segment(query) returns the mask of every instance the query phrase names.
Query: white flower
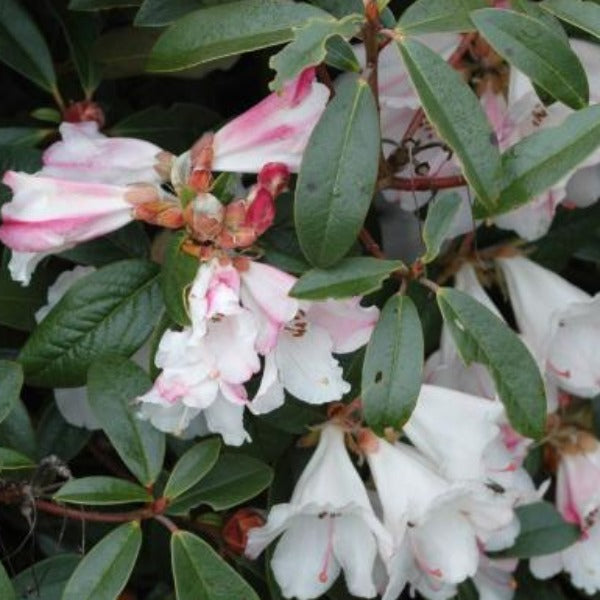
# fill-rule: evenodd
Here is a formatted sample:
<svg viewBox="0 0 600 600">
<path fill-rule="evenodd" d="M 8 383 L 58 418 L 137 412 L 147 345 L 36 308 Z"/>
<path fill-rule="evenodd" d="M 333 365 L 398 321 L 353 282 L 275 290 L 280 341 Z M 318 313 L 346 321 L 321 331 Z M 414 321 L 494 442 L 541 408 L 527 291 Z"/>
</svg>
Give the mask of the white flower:
<svg viewBox="0 0 600 600">
<path fill-rule="evenodd" d="M 319 444 L 298 482 L 289 503 L 276 505 L 271 509 L 266 526 L 250 530 L 246 550 L 247 557 L 256 558 L 278 535 L 282 536 L 275 549 L 271 564 L 276 579 L 285 597 L 306 600 L 319 597 L 329 589 L 342 570 L 350 593 L 356 596 L 370 598 L 377 595 L 372 573 L 378 552 L 386 556 L 390 548 L 389 536 L 374 514 L 364 485 L 352 464 L 344 446 L 344 431 L 334 425 L 328 425 L 323 429 Z"/>
</svg>

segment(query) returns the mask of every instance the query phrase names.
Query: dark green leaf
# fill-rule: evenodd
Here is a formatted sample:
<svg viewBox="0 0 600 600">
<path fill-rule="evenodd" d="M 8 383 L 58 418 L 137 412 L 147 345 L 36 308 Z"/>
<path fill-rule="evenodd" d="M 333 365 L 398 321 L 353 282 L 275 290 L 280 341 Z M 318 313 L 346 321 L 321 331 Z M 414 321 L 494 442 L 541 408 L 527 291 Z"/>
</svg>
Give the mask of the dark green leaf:
<svg viewBox="0 0 600 600">
<path fill-rule="evenodd" d="M 594 2 L 579 0 L 544 0 L 540 6 L 562 20 L 600 39 L 600 6 Z"/>
<path fill-rule="evenodd" d="M 97 10 L 115 8 L 119 8 L 133 6 L 138 6 L 142 0 L 70 0 L 69 9 L 74 10 L 89 10 L 93 11 Z"/>
<path fill-rule="evenodd" d="M 14 127 L 4 127 L 0 128 L 0 146 L 6 145 L 17 146 L 34 146 L 55 132 L 53 129 L 42 129 L 31 127 L 24 127 L 16 126 Z"/>
<path fill-rule="evenodd" d="M 0 565 L 0 597 L 3 600 L 15 600 L 17 599 L 13 585 L 10 581 L 6 572 L 1 562 Z"/>
<path fill-rule="evenodd" d="M 312 4 L 332 14 L 339 19 L 353 13 L 360 13 L 365 10 L 362 0 L 311 0 L 311 4 Z"/>
<path fill-rule="evenodd" d="M 447 235 L 462 204 L 462 200 L 459 194 L 452 192 L 438 197 L 432 202 L 430 202 L 427 215 L 423 229 L 423 238 L 426 248 L 426 252 L 422 259 L 424 263 L 428 263 L 435 259 L 439 253 L 441 246 Z"/>
<path fill-rule="evenodd" d="M 474 361 L 482 363 L 487 367 L 494 380 L 497 391 L 505 407 L 511 425 L 524 436 L 536 439 L 543 435 L 546 421 L 546 402 L 543 382 L 536 363 L 529 351 L 517 335 L 498 317 L 471 296 L 452 288 L 440 288 L 437 294 L 437 300 L 445 322 L 451 333 L 462 359 L 468 364 Z"/>
<path fill-rule="evenodd" d="M 357 76 L 351 75 L 337 88 L 335 97 L 326 108 L 320 120 L 313 131 L 304 154 L 296 188 L 295 209 L 295 219 L 299 241 L 304 253 L 311 263 L 319 267 L 331 266 L 343 257 L 354 243 L 369 209 L 377 177 L 380 141 L 379 120 L 375 101 L 368 84 Z"/>
<path fill-rule="evenodd" d="M 555 578 L 548 580 L 540 580 L 534 577 L 531 572 L 527 561 L 522 561 L 517 569 L 516 578 L 516 591 L 514 596 L 514 600 L 573 600 L 575 596 L 571 594 L 567 597 L 561 588 L 559 579 Z M 597 597 L 592 600 L 598 600 Z"/>
<path fill-rule="evenodd" d="M 521 525 L 520 532 L 513 546 L 498 553 L 501 557 L 527 558 L 550 554 L 560 551 L 577 542 L 580 538 L 581 532 L 578 526 L 566 522 L 552 504 L 542 501 L 517 507 L 516 512 Z"/>
<path fill-rule="evenodd" d="M 88 385 L 88 400 L 97 419 L 123 461 L 144 487 L 154 482 L 161 471 L 165 450 L 165 435 L 156 429 L 147 421 L 142 420 L 134 413 L 132 402 L 139 396 L 149 390 L 152 384 L 147 374 L 134 363 L 125 359 L 115 357 L 103 359 L 92 365 L 89 372 Z"/>
<path fill-rule="evenodd" d="M 347 298 L 372 292 L 380 288 L 384 280 L 393 272 L 404 267 L 402 261 L 381 260 L 370 257 L 355 257 L 343 259 L 335 266 L 329 269 L 313 269 L 304 274 L 291 289 L 290 295 L 300 299 L 313 300 L 320 300 L 328 298 Z"/>
<path fill-rule="evenodd" d="M 23 372 L 21 366 L 15 362 L 4 360 L 0 360 L 0 423 L 6 418 L 13 409 L 19 399 L 21 388 L 23 384 Z"/>
<path fill-rule="evenodd" d="M 34 432 L 28 412 L 23 403 L 19 400 L 14 406 L 11 412 L 0 425 L 0 446 L 15 448 L 27 455 L 33 457 L 37 455 L 36 441 Z"/>
<path fill-rule="evenodd" d="M 22 571 L 12 580 L 17 593 L 18 600 L 61 600 L 62 595 L 65 585 L 80 561 L 81 556 L 70 554 L 61 554 L 41 561 Z M 35 591 L 32 596 L 32 590 Z"/>
<path fill-rule="evenodd" d="M 327 39 L 325 46 L 327 52 L 324 61 L 327 64 L 342 71 L 360 72 L 361 68 L 360 64 L 355 54 L 351 44 L 347 41 L 339 36 L 335 36 Z"/>
<path fill-rule="evenodd" d="M 0 448 L 0 472 L 8 470 L 13 470 L 28 469 L 34 467 L 35 465 L 32 460 L 20 453 L 9 448 Z"/>
<path fill-rule="evenodd" d="M 209 8 L 197 10 L 179 19 L 160 37 L 151 54 L 148 66 L 149 71 L 166 71 L 179 70 L 220 58 L 284 43 L 292 39 L 292 27 L 304 24 L 306 18 L 323 16 L 322 11 L 304 3 L 295 3 L 282 0 L 247 0 L 221 4 Z"/>
<path fill-rule="evenodd" d="M 183 531 L 179 531 L 172 536 L 171 543 L 172 566 L 176 592 L 177 600 L 259 600 L 258 596 L 245 580 L 231 567 L 203 540 L 191 533 Z"/>
<path fill-rule="evenodd" d="M 341 20 L 337 20 L 330 17 L 310 19 L 303 25 L 294 29 L 294 39 L 278 53 L 270 58 L 269 65 L 277 73 L 270 85 L 271 90 L 280 91 L 283 87 L 284 83 L 300 74 L 305 68 L 317 65 L 325 60 L 327 52 L 326 43 L 334 37 L 348 39 L 354 36 L 358 31 L 364 19 L 363 15 L 349 15 Z"/>
<path fill-rule="evenodd" d="M 174 322 L 184 326 L 191 324 L 187 303 L 187 295 L 199 268 L 199 263 L 197 259 L 181 250 L 181 245 L 187 237 L 187 231 L 172 233 L 166 251 L 160 279 L 164 303 L 168 314 Z"/>
<path fill-rule="evenodd" d="M 501 165 L 497 139 L 481 107 L 479 100 L 457 72 L 436 53 L 423 44 L 414 40 L 408 39 L 399 44 L 402 55 L 414 86 L 420 98 L 427 116 L 441 137 L 456 153 L 461 163 L 466 178 L 474 189 L 480 203 L 489 208 L 495 207 L 500 190 Z"/>
<path fill-rule="evenodd" d="M 45 41 L 34 22 L 24 8 L 21 3 L 15 0 L 0 0 L 0 60 L 47 91 L 52 93 L 56 91 L 56 77 L 50 53 Z"/>
<path fill-rule="evenodd" d="M 580 61 L 561 36 L 541 21 L 530 16 L 509 10 L 487 8 L 472 12 L 471 17 L 479 31 L 500 55 L 524 73 L 555 98 L 575 109 L 582 108 L 587 105 L 589 97 L 587 77 Z"/>
<path fill-rule="evenodd" d="M 235 0 L 179 0 L 175 2 L 172 0 L 144 0 L 135 18 L 134 24 L 139 27 L 158 27 L 168 25 L 174 21 L 195 10 L 205 7 L 213 6 L 230 2 Z"/>
<path fill-rule="evenodd" d="M 487 3 L 483 0 L 417 0 L 408 7 L 402 14 L 397 26 L 403 34 L 411 35 L 438 32 L 450 32 L 454 31 L 461 32 L 473 30 L 474 26 L 469 17 L 469 13 L 474 10 L 487 7 Z"/>
<path fill-rule="evenodd" d="M 512 0 L 511 5 L 513 9 L 520 12 L 542 21 L 542 22 L 556 33 L 568 44 L 568 37 L 564 29 L 558 20 L 551 14 L 545 11 L 541 7 L 541 3 L 528 0 Z"/>
<path fill-rule="evenodd" d="M 76 504 L 95 505 L 105 505 L 135 503 L 146 503 L 151 501 L 152 497 L 146 489 L 132 482 L 118 478 L 103 476 L 92 476 L 79 479 L 73 479 L 64 484 L 54 495 L 54 500 L 58 502 L 64 502 Z"/>
<path fill-rule="evenodd" d="M 563 178 L 596 149 L 600 144 L 600 105 L 593 105 L 569 115 L 561 125 L 540 130 L 520 141 L 506 151 L 502 158 L 504 174 L 499 209 L 492 214 L 509 211 L 525 203 Z M 476 216 L 482 216 L 487 213 L 475 211 Z"/>
<path fill-rule="evenodd" d="M 205 504 L 217 511 L 229 509 L 254 497 L 266 488 L 272 482 L 273 472 L 269 466 L 258 460 L 241 454 L 227 453 L 221 455 L 212 470 L 195 486 L 175 500 L 169 510 L 173 514 L 182 514 L 201 504 Z"/>
<path fill-rule="evenodd" d="M 367 348 L 362 373 L 362 388 L 361 395 L 366 419 L 370 427 L 381 433 L 387 426 L 399 430 L 409 418 L 416 404 L 422 381 L 422 369 L 424 357 L 424 345 L 421 325 L 416 307 L 408 296 L 394 295 L 386 302 Z"/>
<path fill-rule="evenodd" d="M 113 354 L 130 355 L 138 349 L 151 332 L 161 305 L 157 265 L 139 260 L 126 260 L 106 266 L 76 282 L 61 299 L 29 338 L 20 355 L 27 382 L 37 386 L 58 387 L 78 386 L 85 383 L 87 370 L 92 362 L 102 355 Z"/>
<path fill-rule="evenodd" d="M 211 470 L 217 461 L 221 447 L 221 443 L 220 439 L 215 437 L 203 441 L 190 448 L 177 462 L 168 480 L 163 492 L 163 496 L 170 499 L 177 498 L 194 486 Z"/>
<path fill-rule="evenodd" d="M 95 545 L 92 549 L 81 561 L 73 573 L 66 586 L 61 600 L 115 600 L 126 585 L 134 566 L 141 546 L 142 536 L 139 522 L 134 521 L 120 526 Z"/>
<path fill-rule="evenodd" d="M 66 422 L 55 403 L 51 403 L 44 412 L 37 426 L 36 434 L 38 449 L 38 456 L 42 458 L 52 454 L 56 455 L 64 461 L 67 462 L 76 457 L 90 439 L 92 432 L 82 427 L 76 427 Z"/>
</svg>

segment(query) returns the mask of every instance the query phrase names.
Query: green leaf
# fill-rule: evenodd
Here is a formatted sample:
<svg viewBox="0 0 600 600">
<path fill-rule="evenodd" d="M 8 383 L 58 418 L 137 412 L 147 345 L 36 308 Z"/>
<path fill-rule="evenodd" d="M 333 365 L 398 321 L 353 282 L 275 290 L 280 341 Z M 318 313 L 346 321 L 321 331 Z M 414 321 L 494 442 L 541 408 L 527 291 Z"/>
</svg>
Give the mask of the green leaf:
<svg viewBox="0 0 600 600">
<path fill-rule="evenodd" d="M 171 548 L 172 566 L 177 600 L 259 600 L 258 596 L 245 580 L 231 567 L 203 540 L 191 533 L 183 531 L 178 531 L 171 537 Z"/>
<path fill-rule="evenodd" d="M 151 106 L 139 112 L 131 114 L 117 123 L 108 131 L 111 136 L 134 137 L 144 139 L 174 153 L 180 153 L 190 148 L 193 144 L 205 131 L 215 127 L 221 119 L 214 111 L 199 105 L 183 103 L 177 103 L 167 108 L 156 106 Z"/>
<path fill-rule="evenodd" d="M 475 28 L 469 17 L 471 11 L 486 7 L 487 3 L 483 0 L 417 0 L 408 7 L 402 14 L 397 26 L 402 34 L 411 35 L 440 32 L 462 32 L 474 30 Z"/>
<path fill-rule="evenodd" d="M 329 37 L 325 44 L 326 52 L 325 63 L 342 71 L 349 71 L 359 73 L 361 70 L 361 66 L 350 43 L 339 36 Z"/>
<path fill-rule="evenodd" d="M 487 367 L 495 383 L 496 389 L 505 407 L 511 425 L 524 436 L 538 439 L 543 435 L 546 421 L 546 402 L 543 381 L 535 361 L 517 334 L 487 308 L 467 294 L 451 288 L 440 288 L 437 294 L 437 300 L 445 322 L 451 333 L 462 359 L 468 364 L 474 361 L 482 363 Z"/>
<path fill-rule="evenodd" d="M 244 0 L 244 1 L 221 4 L 209 8 L 197 10 L 176 21 L 159 39 L 152 51 L 148 64 L 148 71 L 165 71 L 180 70 L 216 59 L 280 44 L 292 40 L 292 27 L 304 24 L 307 18 L 323 16 L 323 11 L 304 3 L 295 3 L 284 0 Z"/>
<path fill-rule="evenodd" d="M 541 8 L 548 11 L 560 19 L 600 39 L 600 6 L 594 2 L 579 0 L 545 0 L 540 3 Z"/>
<path fill-rule="evenodd" d="M 362 372 L 362 388 L 361 393 L 366 420 L 372 428 L 381 434 L 387 426 L 399 430 L 409 418 L 416 404 L 422 381 L 422 371 L 424 356 L 424 345 L 422 329 L 417 309 L 409 296 L 395 295 L 387 301 L 367 347 Z"/>
<path fill-rule="evenodd" d="M 62 595 L 65 585 L 80 561 L 81 556 L 72 554 L 61 554 L 43 560 L 20 572 L 13 580 L 13 584 L 17 592 L 17 599 L 22 600 L 61 600 Z M 32 590 L 36 590 L 32 597 Z"/>
<path fill-rule="evenodd" d="M 11 412 L 0 425 L 0 446 L 5 446 L 11 448 L 18 448 L 20 452 L 32 457 L 37 456 L 37 451 L 35 435 L 28 412 L 23 403 L 19 400 L 14 406 Z"/>
<path fill-rule="evenodd" d="M 147 490 L 140 486 L 127 480 L 105 476 L 92 476 L 79 479 L 73 479 L 64 484 L 54 495 L 53 499 L 58 502 L 64 502 L 76 504 L 95 505 L 106 505 L 136 503 L 146 503 L 151 501 L 152 497 Z"/>
<path fill-rule="evenodd" d="M 41 107 L 34 110 L 30 113 L 32 117 L 38 120 L 58 125 L 61 123 L 62 117 L 60 112 L 56 109 L 52 107 Z"/>
<path fill-rule="evenodd" d="M 565 549 L 578 541 L 582 535 L 578 526 L 566 522 L 554 506 L 548 502 L 542 501 L 515 508 L 521 525 L 520 532 L 513 546 L 498 553 L 498 556 L 510 558 L 528 558 L 550 554 Z"/>
<path fill-rule="evenodd" d="M 427 215 L 423 229 L 423 238 L 426 248 L 426 253 L 422 258 L 423 262 L 428 263 L 435 259 L 439 253 L 441 246 L 447 235 L 461 207 L 462 200 L 459 194 L 453 192 L 438 196 L 433 202 L 430 202 Z"/>
<path fill-rule="evenodd" d="M 178 0 L 176 3 L 171 0 L 144 0 L 135 18 L 134 24 L 139 27 L 159 27 L 171 24 L 174 21 L 193 11 L 203 7 L 207 7 L 234 1 L 235 0 Z"/>
<path fill-rule="evenodd" d="M 129 469 L 144 486 L 152 484 L 158 476 L 162 467 L 165 450 L 165 435 L 156 429 L 147 421 L 141 420 L 135 413 L 131 404 L 136 398 L 150 389 L 152 383 L 147 374 L 133 362 L 119 357 L 110 357 L 93 364 L 89 370 L 88 387 L 88 400 L 96 417 L 121 458 Z"/>
<path fill-rule="evenodd" d="M 92 362 L 102 355 L 113 354 L 130 355 L 137 350 L 152 331 L 156 314 L 160 312 L 161 302 L 158 279 L 158 270 L 155 264 L 140 260 L 125 260 L 102 268 L 76 282 L 61 299 L 32 334 L 22 350 L 19 359 L 24 368 L 26 381 L 33 385 L 51 387 L 81 386 L 85 383 L 87 370 Z"/>
<path fill-rule="evenodd" d="M 479 100 L 457 72 L 435 52 L 416 40 L 406 39 L 399 46 L 409 74 L 428 118 L 435 127 L 439 135 L 456 153 L 461 163 L 466 178 L 474 190 L 480 203 L 489 208 L 495 206 L 500 190 L 501 165 L 497 139 L 484 113 Z"/>
<path fill-rule="evenodd" d="M 593 105 L 569 115 L 560 125 L 539 130 L 509 148 L 502 156 L 504 176 L 499 206 L 500 210 L 493 213 L 509 211 L 525 203 L 558 182 L 600 146 L 600 105 Z M 491 213 L 474 210 L 475 217 L 485 216 Z"/>
<path fill-rule="evenodd" d="M 0 448 L 0 472 L 8 470 L 14 470 L 27 469 L 35 467 L 35 463 L 30 459 L 19 452 L 16 451 L 9 448 Z"/>
<path fill-rule="evenodd" d="M 23 374 L 22 367 L 16 362 L 5 360 L 0 360 L 0 423 L 10 414 L 19 399 L 21 388 L 23 384 Z"/>
<path fill-rule="evenodd" d="M 273 91 L 280 91 L 286 81 L 291 80 L 302 72 L 305 68 L 317 65 L 325 60 L 327 53 L 326 43 L 333 37 L 340 37 L 345 40 L 353 37 L 358 31 L 365 18 L 361 15 L 350 15 L 338 21 L 330 17 L 310 19 L 302 26 L 294 28 L 294 39 L 278 53 L 271 57 L 269 63 L 270 67 L 276 71 L 276 76 L 269 86 Z"/>
<path fill-rule="evenodd" d="M 313 269 L 304 274 L 291 289 L 290 295 L 297 298 L 309 300 L 322 300 L 328 298 L 347 298 L 359 295 L 364 295 L 379 289 L 385 279 L 389 277 L 391 273 L 399 269 L 405 268 L 401 261 L 383 260 L 370 257 L 354 257 L 343 259 L 331 269 Z"/>
<path fill-rule="evenodd" d="M 56 90 L 56 76 L 48 47 L 37 26 L 20 3 L 14 0 L 0 0 L 0 60 L 42 88 L 51 93 Z"/>
<path fill-rule="evenodd" d="M 66 421 L 57 407 L 56 403 L 50 403 L 43 413 L 36 430 L 36 434 L 38 449 L 38 457 L 44 457 L 54 454 L 66 462 L 71 461 L 83 448 L 91 438 L 92 432 L 86 428 L 73 426 Z"/>
<path fill-rule="evenodd" d="M 515 66 L 551 95 L 573 109 L 584 108 L 588 104 L 589 94 L 587 76 L 577 56 L 564 41 L 563 37 L 558 34 L 541 21 L 530 16 L 509 10 L 486 8 L 472 12 L 471 18 L 479 31 L 496 51 L 509 62 Z"/>
<path fill-rule="evenodd" d="M 17 600 L 16 594 L 13 585 L 10 581 L 8 576 L 1 562 L 0 565 L 0 597 L 4 600 Z"/>
<path fill-rule="evenodd" d="M 4 127 L 0 128 L 0 146 L 4 145 L 21 146 L 35 146 L 50 135 L 54 133 L 55 129 L 42 129 L 31 127 L 24 127 L 16 126 L 14 127 Z"/>
<path fill-rule="evenodd" d="M 304 253 L 313 265 L 324 268 L 332 265 L 341 259 L 354 243 L 362 226 L 370 205 L 377 177 L 380 145 L 380 127 L 376 104 L 368 84 L 357 76 L 351 75 L 339 85 L 333 99 L 326 108 L 311 135 L 303 157 L 296 189 L 295 208 L 295 219 L 299 241 Z"/>
<path fill-rule="evenodd" d="M 221 447 L 221 442 L 219 438 L 215 437 L 203 441 L 190 448 L 177 462 L 168 480 L 163 492 L 163 496 L 170 499 L 177 498 L 194 486 L 211 470 L 217 461 Z"/>
<path fill-rule="evenodd" d="M 175 323 L 184 326 L 191 324 L 187 302 L 187 295 L 199 268 L 199 263 L 197 259 L 181 250 L 181 246 L 187 237 L 187 231 L 172 233 L 168 243 L 160 280 L 163 298 L 168 314 Z"/>
<path fill-rule="evenodd" d="M 273 472 L 271 468 L 261 461 L 241 454 L 224 453 L 219 458 L 212 470 L 195 486 L 177 498 L 168 510 L 172 514 L 184 514 L 193 508 L 202 504 L 208 505 L 214 510 L 219 511 L 228 509 L 238 505 L 254 497 L 269 486 L 273 477 Z"/>
<path fill-rule="evenodd" d="M 338 18 L 342 18 L 353 13 L 360 13 L 365 10 L 362 0 L 311 0 L 311 3 L 328 12 Z"/>
<path fill-rule="evenodd" d="M 61 600 L 115 600 L 126 585 L 134 566 L 141 546 L 142 536 L 139 522 L 134 521 L 120 526 L 95 545 L 92 549 L 81 561 L 73 573 L 66 586 Z"/>
<path fill-rule="evenodd" d="M 574 596 L 570 592 L 568 598 L 562 590 L 560 579 L 555 577 L 549 580 L 541 580 L 534 577 L 531 572 L 528 563 L 524 561 L 519 564 L 516 575 L 516 588 L 514 600 L 573 600 Z M 567 594 L 570 588 L 566 588 Z M 598 600 L 597 596 L 594 600 Z"/>
<path fill-rule="evenodd" d="M 540 3 L 529 0 L 511 0 L 511 6 L 513 10 L 526 14 L 541 21 L 561 37 L 566 44 L 569 44 L 568 37 L 564 29 L 558 20 L 551 14 L 543 10 Z"/>
<path fill-rule="evenodd" d="M 71 0 L 68 8 L 72 10 L 88 10 L 92 11 L 133 6 L 138 6 L 142 0 Z"/>
</svg>

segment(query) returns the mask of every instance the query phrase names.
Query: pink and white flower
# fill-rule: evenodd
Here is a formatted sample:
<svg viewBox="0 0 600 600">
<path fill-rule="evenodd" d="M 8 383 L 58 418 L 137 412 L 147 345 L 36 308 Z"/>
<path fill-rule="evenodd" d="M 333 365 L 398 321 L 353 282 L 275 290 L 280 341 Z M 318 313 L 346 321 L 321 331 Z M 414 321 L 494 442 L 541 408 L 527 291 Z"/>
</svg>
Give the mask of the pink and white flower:
<svg viewBox="0 0 600 600">
<path fill-rule="evenodd" d="M 273 540 L 282 535 L 273 554 L 271 565 L 275 577 L 285 597 L 306 600 L 319 597 L 329 589 L 343 570 L 349 592 L 356 596 L 370 598 L 377 596 L 373 573 L 377 556 L 387 557 L 391 548 L 391 539 L 373 512 L 366 490 L 345 449 L 343 430 L 334 425 L 328 425 L 322 430 L 319 444 L 297 483 L 289 503 L 275 505 L 271 509 L 266 525 L 260 528 L 250 529 L 245 555 L 254 560 Z"/>
<path fill-rule="evenodd" d="M 79 123 L 62 123 L 59 129 L 63 140 L 54 143 L 43 153 L 43 167 L 38 175 L 65 180 L 123 185 L 142 182 L 160 184 L 163 179 L 161 165 L 166 161 L 168 155 L 157 146 L 149 142 L 133 138 L 108 137 L 100 133 L 96 122 L 88 121 Z"/>
<path fill-rule="evenodd" d="M 27 284 L 35 267 L 43 257 L 71 248 L 78 243 L 92 239 L 113 231 L 134 220 L 135 206 L 156 201 L 160 196 L 160 191 L 153 186 L 120 186 L 70 181 L 7 171 L 2 181 L 13 190 L 13 199 L 2 206 L 2 224 L 0 228 L 0 241 L 13 250 L 12 258 L 9 266 L 13 279 Z"/>
<path fill-rule="evenodd" d="M 600 296 L 593 297 L 570 283 L 555 273 L 522 256 L 496 259 L 504 274 L 518 326 L 525 340 L 540 364 L 544 366 L 547 377 L 567 392 L 586 397 L 594 396 L 600 393 L 600 355 L 597 351 L 597 342 L 600 331 Z"/>
<path fill-rule="evenodd" d="M 556 502 L 558 509 L 566 520 L 579 526 L 581 530 L 581 537 L 579 541 L 558 553 L 531 558 L 530 567 L 534 575 L 541 579 L 549 578 L 564 570 L 571 575 L 572 584 L 591 595 L 600 591 L 600 522 L 598 518 L 600 511 L 600 443 L 588 433 L 579 433 L 572 447 L 567 448 L 562 454 L 557 474 Z"/>
<path fill-rule="evenodd" d="M 275 162 L 283 163 L 293 172 L 298 172 L 303 152 L 314 127 L 322 114 L 329 97 L 329 92 L 326 86 L 316 81 L 315 70 L 311 68 L 306 70 L 295 79 L 287 83 L 281 93 L 273 93 L 216 132 L 213 141 L 213 153 L 212 169 L 219 171 L 246 172 L 258 172 L 266 163 Z"/>
</svg>

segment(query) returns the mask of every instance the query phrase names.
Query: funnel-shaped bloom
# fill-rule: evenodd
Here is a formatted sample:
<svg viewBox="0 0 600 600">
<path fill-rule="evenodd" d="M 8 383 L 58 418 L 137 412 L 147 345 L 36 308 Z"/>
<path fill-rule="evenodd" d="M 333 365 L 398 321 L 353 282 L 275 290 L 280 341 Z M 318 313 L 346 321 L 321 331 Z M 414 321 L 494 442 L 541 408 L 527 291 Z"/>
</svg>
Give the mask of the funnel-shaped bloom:
<svg viewBox="0 0 600 600">
<path fill-rule="evenodd" d="M 214 136 L 212 169 L 219 171 L 246 172 L 257 172 L 267 163 L 273 162 L 284 163 L 293 172 L 298 172 L 303 152 L 314 127 L 322 114 L 329 96 L 329 92 L 326 86 L 316 82 L 314 69 L 307 69 L 300 76 L 286 84 L 282 92 L 271 94 L 256 105 L 224 126 Z"/>
<path fill-rule="evenodd" d="M 246 550 L 247 557 L 256 558 L 277 536 L 282 535 L 275 549 L 271 564 L 276 579 L 285 597 L 306 600 L 319 597 L 330 588 L 343 569 L 349 592 L 358 597 L 375 598 L 376 590 L 373 578 L 373 570 L 378 552 L 385 560 L 391 548 L 389 536 L 374 514 L 364 485 L 351 462 L 344 445 L 344 432 L 336 426 L 328 425 L 322 431 L 319 445 L 298 481 L 289 503 L 272 506 L 266 526 L 250 530 Z"/>
<path fill-rule="evenodd" d="M 132 138 L 108 137 L 98 132 L 98 124 L 92 121 L 78 123 L 62 123 L 59 129 L 63 139 L 53 144 L 43 153 L 43 168 L 39 175 L 74 181 L 101 183 L 120 185 L 143 182 L 148 183 L 160 183 L 162 178 L 157 169 L 165 153 L 158 146 L 146 141 Z"/>
</svg>

